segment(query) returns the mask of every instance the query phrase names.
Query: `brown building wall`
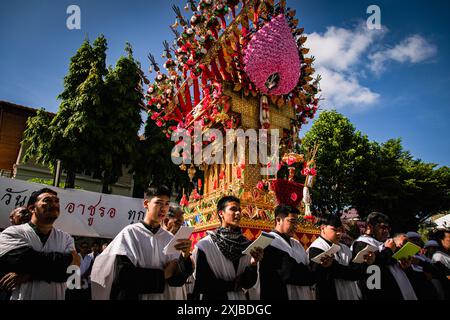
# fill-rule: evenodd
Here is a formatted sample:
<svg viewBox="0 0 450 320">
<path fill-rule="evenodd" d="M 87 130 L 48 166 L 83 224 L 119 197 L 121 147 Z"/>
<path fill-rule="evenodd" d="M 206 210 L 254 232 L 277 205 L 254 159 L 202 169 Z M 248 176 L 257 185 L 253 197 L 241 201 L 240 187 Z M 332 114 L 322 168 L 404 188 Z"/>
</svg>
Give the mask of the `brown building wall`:
<svg viewBox="0 0 450 320">
<path fill-rule="evenodd" d="M 26 125 L 27 118 L 35 115 L 36 111 L 33 109 L 17 105 L 4 101 L 0 101 L 0 170 L 12 172 L 14 164 L 16 161 L 20 149 L 20 145 Z"/>
</svg>

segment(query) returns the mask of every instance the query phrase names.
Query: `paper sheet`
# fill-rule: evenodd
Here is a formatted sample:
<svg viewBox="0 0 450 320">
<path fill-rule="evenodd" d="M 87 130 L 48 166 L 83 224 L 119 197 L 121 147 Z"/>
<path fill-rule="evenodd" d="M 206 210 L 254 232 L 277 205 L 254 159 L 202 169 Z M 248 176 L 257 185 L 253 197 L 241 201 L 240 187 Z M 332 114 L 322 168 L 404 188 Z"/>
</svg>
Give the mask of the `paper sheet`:
<svg viewBox="0 0 450 320">
<path fill-rule="evenodd" d="M 354 263 L 358 263 L 359 264 L 364 263 L 364 256 L 372 252 L 377 252 L 378 250 L 378 248 L 374 246 L 368 245 L 363 249 L 364 250 L 359 251 L 355 258 L 353 260 Z"/>
<path fill-rule="evenodd" d="M 265 232 L 261 232 L 260 236 L 247 247 L 242 253 L 245 254 L 250 254 L 250 251 L 254 248 L 259 247 L 263 249 L 269 245 L 273 241 L 275 237 L 272 235 Z"/>
<path fill-rule="evenodd" d="M 338 245 L 334 244 L 328 250 L 318 255 L 312 259 L 310 260 L 316 263 L 321 264 L 321 259 L 327 256 L 332 256 L 340 250 L 342 248 Z"/>
<path fill-rule="evenodd" d="M 175 249 L 175 245 L 179 243 L 178 242 L 177 240 L 184 239 L 189 239 L 189 238 L 194 230 L 194 227 L 181 226 L 177 233 L 174 236 L 171 240 L 166 246 L 163 250 L 163 253 L 167 255 L 180 253 L 180 251 Z"/>
</svg>

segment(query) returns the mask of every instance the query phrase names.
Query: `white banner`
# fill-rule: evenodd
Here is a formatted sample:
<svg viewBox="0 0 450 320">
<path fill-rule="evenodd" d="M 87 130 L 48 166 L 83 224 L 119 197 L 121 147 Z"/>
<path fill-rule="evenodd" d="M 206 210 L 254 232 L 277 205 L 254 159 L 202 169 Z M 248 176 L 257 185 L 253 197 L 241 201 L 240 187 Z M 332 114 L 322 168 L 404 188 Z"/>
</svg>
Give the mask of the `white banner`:
<svg viewBox="0 0 450 320">
<path fill-rule="evenodd" d="M 143 199 L 139 199 L 72 189 L 63 189 L 45 185 L 18 180 L 0 177 L 0 227 L 3 228 L 10 226 L 9 217 L 10 212 L 15 208 L 21 206 L 26 206 L 31 193 L 42 188 L 46 187 L 56 191 L 60 200 L 60 205 L 61 213 L 54 226 L 75 236 L 85 236 L 92 237 L 113 238 L 127 225 L 144 219 L 145 213 L 143 205 Z"/>
</svg>

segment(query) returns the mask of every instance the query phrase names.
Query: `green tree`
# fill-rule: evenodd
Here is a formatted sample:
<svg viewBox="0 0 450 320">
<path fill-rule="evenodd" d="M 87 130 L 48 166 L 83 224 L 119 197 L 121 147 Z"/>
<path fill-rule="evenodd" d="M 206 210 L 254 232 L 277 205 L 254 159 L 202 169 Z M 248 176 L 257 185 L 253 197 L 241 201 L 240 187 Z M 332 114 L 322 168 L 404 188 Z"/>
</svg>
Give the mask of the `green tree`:
<svg viewBox="0 0 450 320">
<path fill-rule="evenodd" d="M 120 57 L 114 69 L 110 69 L 105 79 L 105 107 L 98 126 L 101 128 L 103 138 L 100 147 L 100 164 L 99 168 L 101 172 L 103 185 L 103 193 L 110 193 L 109 186 L 117 182 L 118 178 L 122 175 L 123 166 L 130 166 L 137 152 L 138 136 L 138 132 L 142 122 L 140 114 L 141 105 L 143 100 L 141 71 L 139 63 L 133 58 L 131 46 L 127 43 L 125 50 L 129 54 L 125 57 Z"/>
<path fill-rule="evenodd" d="M 30 145 L 36 142 L 40 144 L 27 150 L 26 159 L 33 157 L 51 166 L 55 163 L 57 159 L 61 160 L 62 167 L 68 172 L 65 184 L 67 188 L 74 188 L 76 172 L 92 169 L 97 163 L 97 154 L 99 142 L 102 138 L 102 133 L 97 120 L 102 108 L 102 93 L 104 89 L 104 83 L 103 78 L 106 74 L 106 52 L 107 46 L 105 36 L 99 36 L 92 45 L 86 39 L 71 60 L 68 74 L 64 79 L 64 91 L 57 97 L 62 101 L 57 113 L 50 122 L 46 121 L 42 113 L 37 115 L 35 119 L 28 120 L 28 128 L 25 132 L 23 143 Z"/>
<path fill-rule="evenodd" d="M 450 168 L 445 166 L 438 168 L 436 164 L 426 163 L 419 159 L 415 159 L 408 151 L 404 150 L 400 139 L 391 139 L 381 144 L 369 141 L 367 137 L 355 129 L 348 119 L 335 111 L 323 111 L 303 140 L 304 146 L 310 148 L 316 143 L 320 145 L 316 160 L 318 175 L 313 191 L 313 201 L 316 207 L 320 209 L 326 208 L 333 212 L 337 212 L 347 206 L 355 206 L 363 217 L 373 211 L 380 211 L 390 216 L 394 231 L 416 230 L 420 221 L 436 213 L 449 210 L 450 206 Z"/>
<path fill-rule="evenodd" d="M 54 118 L 50 120 L 47 114 L 40 112 L 36 117 L 29 120 L 29 125 L 23 141 L 32 147 L 27 150 L 27 158 L 34 156 L 38 161 L 51 165 L 55 163 L 57 159 L 61 160 L 62 166 L 67 172 L 66 187 L 70 188 L 74 187 L 76 172 L 87 170 L 102 180 L 104 193 L 110 193 L 110 185 L 114 184 L 122 174 L 122 167 L 131 165 L 137 147 L 138 133 L 141 124 L 140 109 L 143 97 L 142 89 L 143 73 L 138 62 L 133 58 L 131 46 L 127 44 L 126 48 L 127 56 L 119 58 L 114 68 L 106 69 L 106 58 L 107 42 L 103 35 L 90 44 L 86 39 L 71 60 L 68 74 L 64 80 L 64 89 L 58 98 L 62 100 L 59 109 Z"/>
<path fill-rule="evenodd" d="M 134 176 L 134 192 L 133 196 L 141 198 L 147 186 L 153 184 L 164 184 L 173 189 L 177 192 L 180 200 L 183 188 L 186 194 L 192 189 L 187 174 L 171 161 L 171 151 L 173 147 L 173 143 L 169 141 L 159 127 L 150 119 L 146 121 L 144 136 L 138 141 L 138 151 L 134 160 L 133 168 Z"/>
<path fill-rule="evenodd" d="M 314 144 L 319 144 L 319 149 L 316 158 L 318 175 L 316 181 L 313 191 L 314 202 L 316 207 L 336 212 L 351 204 L 356 193 L 360 193 L 362 189 L 368 183 L 366 173 L 370 170 L 369 161 L 371 154 L 370 144 L 367 137 L 355 129 L 348 119 L 335 111 L 324 111 L 320 115 L 311 128 L 305 135 L 303 141 L 303 145 L 307 148 L 313 149 Z"/>
<path fill-rule="evenodd" d="M 404 150 L 401 143 L 401 139 L 392 139 L 380 145 L 374 144 L 374 148 L 377 155 L 375 159 L 377 177 L 371 184 L 367 199 L 370 209 L 384 212 L 391 217 L 393 226 L 397 231 L 404 230 L 416 229 L 421 220 L 436 213 L 450 208 L 450 168 L 445 166 L 438 169 L 436 164 L 426 163 L 419 159 L 414 159 L 410 152 Z"/>
</svg>

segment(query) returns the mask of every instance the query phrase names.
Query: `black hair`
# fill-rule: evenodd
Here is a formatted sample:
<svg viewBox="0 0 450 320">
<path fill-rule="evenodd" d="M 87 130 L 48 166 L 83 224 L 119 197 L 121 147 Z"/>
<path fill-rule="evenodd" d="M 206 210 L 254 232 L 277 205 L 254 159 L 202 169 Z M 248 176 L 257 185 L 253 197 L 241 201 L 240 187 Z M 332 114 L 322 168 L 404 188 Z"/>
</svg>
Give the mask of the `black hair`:
<svg viewBox="0 0 450 320">
<path fill-rule="evenodd" d="M 161 185 L 157 186 L 150 186 L 145 190 L 144 197 L 149 200 L 156 196 L 166 196 L 170 198 L 171 196 L 171 192 L 169 188 L 165 185 Z"/>
<path fill-rule="evenodd" d="M 339 217 L 336 216 L 331 214 L 327 214 L 319 219 L 319 225 L 327 225 L 332 226 L 336 228 L 338 228 L 342 226 L 342 223 Z"/>
<path fill-rule="evenodd" d="M 296 215 L 300 214 L 300 211 L 296 208 L 291 206 L 285 205 L 280 205 L 276 207 L 274 211 L 275 217 L 276 218 L 278 217 L 283 218 L 287 217 L 291 213 Z"/>
<path fill-rule="evenodd" d="M 442 247 L 442 243 L 441 242 L 445 237 L 445 233 L 450 233 L 450 229 L 448 228 L 444 229 L 437 229 L 432 232 L 429 236 L 430 239 L 437 241 L 440 247 Z"/>
<path fill-rule="evenodd" d="M 176 216 L 176 212 L 181 211 L 182 213 L 182 209 L 180 207 L 176 206 L 170 206 L 169 209 L 168 213 L 166 215 L 167 218 L 175 218 Z"/>
<path fill-rule="evenodd" d="M 371 212 L 366 219 L 366 223 L 371 225 L 374 226 L 375 226 L 380 223 L 384 223 L 389 224 L 390 222 L 390 220 L 388 216 L 382 213 L 378 212 Z"/>
<path fill-rule="evenodd" d="M 27 207 L 33 205 L 37 202 L 37 198 L 42 194 L 44 193 L 48 193 L 52 194 L 57 195 L 57 192 L 51 189 L 47 188 L 43 188 L 33 192 L 30 197 L 27 204 Z"/>
<path fill-rule="evenodd" d="M 224 211 L 226 207 L 229 202 L 238 202 L 236 203 L 240 204 L 240 199 L 234 196 L 223 196 L 219 201 L 217 205 L 217 212 Z M 218 215 L 220 222 L 222 222 L 220 215 Z"/>
</svg>

